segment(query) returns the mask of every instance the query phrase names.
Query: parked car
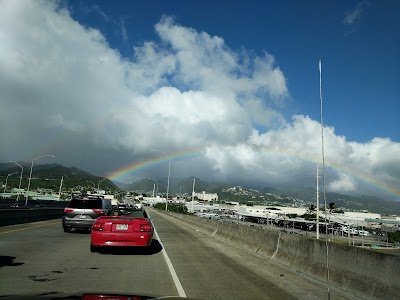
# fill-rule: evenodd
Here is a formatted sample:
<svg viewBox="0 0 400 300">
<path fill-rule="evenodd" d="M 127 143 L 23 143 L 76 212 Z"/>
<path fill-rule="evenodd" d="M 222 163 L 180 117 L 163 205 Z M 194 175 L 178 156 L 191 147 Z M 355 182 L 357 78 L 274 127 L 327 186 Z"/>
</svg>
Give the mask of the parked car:
<svg viewBox="0 0 400 300">
<path fill-rule="evenodd" d="M 358 233 L 360 236 L 367 236 L 367 237 L 371 236 L 370 232 L 365 230 L 359 230 Z"/>
<path fill-rule="evenodd" d="M 90 252 L 97 252 L 101 247 L 114 246 L 122 247 L 126 246 L 143 247 L 150 246 L 153 238 L 154 228 L 145 210 L 132 209 L 128 215 L 100 216 L 93 224 L 91 232 L 91 237 Z"/>
<path fill-rule="evenodd" d="M 81 196 L 73 198 L 64 209 L 64 214 L 62 220 L 62 225 L 65 232 L 69 232 L 73 229 L 90 229 L 95 221 L 99 216 L 105 216 L 110 215 L 112 210 L 112 206 L 110 200 L 97 196 L 93 196 L 81 195 Z"/>
<path fill-rule="evenodd" d="M 359 234 L 358 230 L 353 228 L 350 228 L 350 236 L 358 236 Z M 347 227 L 341 227 L 340 231 L 344 234 L 342 235 L 347 235 L 348 237 L 349 232 L 349 228 Z"/>
</svg>

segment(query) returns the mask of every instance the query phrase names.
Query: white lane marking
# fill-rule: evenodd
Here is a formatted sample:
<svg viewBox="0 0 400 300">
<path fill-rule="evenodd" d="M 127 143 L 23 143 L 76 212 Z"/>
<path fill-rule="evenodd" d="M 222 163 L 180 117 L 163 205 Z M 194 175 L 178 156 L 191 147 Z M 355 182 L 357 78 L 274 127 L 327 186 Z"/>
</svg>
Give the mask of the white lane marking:
<svg viewBox="0 0 400 300">
<path fill-rule="evenodd" d="M 154 232 L 157 239 L 162 247 L 162 252 L 165 259 L 168 267 L 171 274 L 177 290 L 179 294 L 180 297 L 184 297 L 185 298 L 187 297 L 179 279 L 171 262 L 163 244 L 154 226 Z"/>
</svg>

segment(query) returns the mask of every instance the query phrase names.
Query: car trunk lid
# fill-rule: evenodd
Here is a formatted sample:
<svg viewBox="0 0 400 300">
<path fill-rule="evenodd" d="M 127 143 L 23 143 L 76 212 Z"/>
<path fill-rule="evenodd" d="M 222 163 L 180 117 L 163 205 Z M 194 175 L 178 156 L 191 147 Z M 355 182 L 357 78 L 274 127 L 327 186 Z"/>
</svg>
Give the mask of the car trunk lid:
<svg viewBox="0 0 400 300">
<path fill-rule="evenodd" d="M 145 218 L 141 218 L 125 216 L 117 216 L 111 217 L 100 217 L 96 222 L 104 222 L 104 232 L 132 233 L 133 232 L 144 232 L 151 231 L 151 224 L 149 220 Z"/>
</svg>

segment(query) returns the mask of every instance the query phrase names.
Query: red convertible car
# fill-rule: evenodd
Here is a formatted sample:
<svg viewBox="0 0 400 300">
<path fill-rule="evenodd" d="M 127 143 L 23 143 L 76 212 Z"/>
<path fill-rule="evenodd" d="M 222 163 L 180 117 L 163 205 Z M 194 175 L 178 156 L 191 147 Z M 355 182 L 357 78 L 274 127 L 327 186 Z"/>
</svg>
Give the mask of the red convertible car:
<svg viewBox="0 0 400 300">
<path fill-rule="evenodd" d="M 145 210 L 131 210 L 131 211 L 122 215 L 116 211 L 110 216 L 101 216 L 96 219 L 91 229 L 91 243 L 90 248 L 91 252 L 98 252 L 99 247 L 114 246 L 124 246 L 147 247 L 152 243 L 154 228 Z"/>
</svg>

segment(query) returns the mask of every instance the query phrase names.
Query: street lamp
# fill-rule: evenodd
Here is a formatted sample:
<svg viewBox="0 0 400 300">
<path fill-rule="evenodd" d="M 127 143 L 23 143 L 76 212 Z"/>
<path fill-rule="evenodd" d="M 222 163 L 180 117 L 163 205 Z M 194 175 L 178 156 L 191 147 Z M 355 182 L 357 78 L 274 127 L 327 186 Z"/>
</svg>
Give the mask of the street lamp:
<svg viewBox="0 0 400 300">
<path fill-rule="evenodd" d="M 18 163 L 15 161 L 9 161 L 14 163 L 21 167 L 20 179 L 17 197 L 17 201 L 19 201 L 19 198 L 21 186 L 23 171 L 23 166 Z"/>
<path fill-rule="evenodd" d="M 157 185 L 156 192 L 156 197 L 157 199 L 158 189 L 158 181 L 153 178 L 147 178 L 154 181 L 154 183 L 155 181 Z"/>
<path fill-rule="evenodd" d="M 44 155 L 39 157 L 38 157 L 33 160 L 32 161 L 31 166 L 29 179 L 28 183 L 28 187 L 26 197 L 25 205 L 26 207 L 29 195 L 30 186 L 32 173 L 33 167 L 33 163 L 34 161 L 44 157 L 53 157 L 53 158 L 56 156 L 52 155 Z"/>
<path fill-rule="evenodd" d="M 171 162 L 171 158 L 169 161 L 168 177 L 167 186 L 166 206 L 166 211 L 168 211 L 168 197 L 169 193 L 170 177 Z M 150 151 L 159 152 L 163 154 L 168 157 L 168 154 L 162 151 L 153 149 L 153 150 Z"/>
<path fill-rule="evenodd" d="M 3 194 L 5 195 L 7 185 L 8 179 L 8 177 L 13 175 L 16 174 L 17 174 L 17 172 L 13 172 L 13 173 L 8 174 L 6 178 L 6 181 Z"/>
<path fill-rule="evenodd" d="M 101 182 L 107 180 L 107 178 L 105 178 L 103 179 L 98 182 L 97 191 L 98 193 L 99 191 L 99 187 Z"/>
<path fill-rule="evenodd" d="M 96 189 L 96 187 L 95 183 L 94 183 L 91 181 L 87 180 L 87 182 L 88 182 L 92 184 L 93 184 L 93 188 Z"/>
</svg>

